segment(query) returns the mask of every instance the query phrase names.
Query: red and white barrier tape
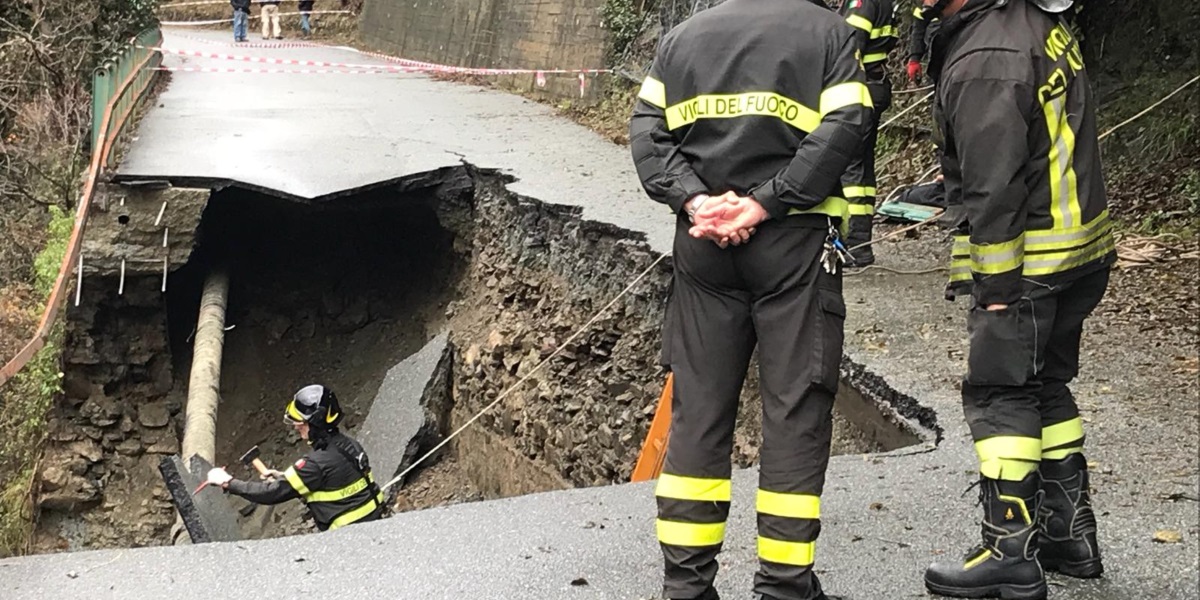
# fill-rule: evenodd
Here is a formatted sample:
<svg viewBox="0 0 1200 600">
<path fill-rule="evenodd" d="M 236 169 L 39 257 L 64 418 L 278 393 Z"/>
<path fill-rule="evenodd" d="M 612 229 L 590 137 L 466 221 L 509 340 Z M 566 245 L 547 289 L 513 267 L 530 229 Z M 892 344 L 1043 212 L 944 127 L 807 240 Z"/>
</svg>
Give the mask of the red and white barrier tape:
<svg viewBox="0 0 1200 600">
<path fill-rule="evenodd" d="M 178 37 L 205 44 L 225 47 L 274 49 L 315 48 L 326 47 L 328 45 L 314 42 L 304 42 L 300 41 L 290 42 L 243 42 L 237 43 L 225 41 L 218 41 L 210 39 L 172 32 L 170 37 Z"/>
<path fill-rule="evenodd" d="M 404 71 L 398 69 L 374 69 L 370 70 L 330 69 L 270 69 L 236 68 L 194 67 L 158 67 L 154 70 L 169 72 L 210 73 L 235 73 L 258 74 L 396 74 Z"/>
<path fill-rule="evenodd" d="M 397 66 L 361 64 L 238 55 L 158 47 L 143 47 L 149 50 L 189 57 L 270 64 L 325 67 L 345 69 L 357 69 L 390 70 L 402 72 L 429 72 L 474 75 L 510 75 L 533 74 L 542 79 L 548 74 L 576 74 L 580 76 L 582 89 L 586 74 L 611 72 L 607 69 L 501 69 L 458 67 L 417 61 L 370 52 L 359 52 L 365 55 L 380 58 L 397 64 Z"/>
<path fill-rule="evenodd" d="M 160 26 L 173 26 L 178 27 L 214 25 L 228 23 L 233 23 L 233 18 L 225 19 L 194 21 L 164 21 L 160 22 Z M 306 14 L 313 15 L 319 15 L 323 14 L 334 15 L 346 15 L 353 14 L 353 11 L 337 10 L 329 11 L 310 11 Z M 293 16 L 297 16 L 306 13 L 294 12 L 279 13 L 276 15 L 280 17 Z M 262 15 L 249 15 L 248 19 L 259 19 Z"/>
</svg>

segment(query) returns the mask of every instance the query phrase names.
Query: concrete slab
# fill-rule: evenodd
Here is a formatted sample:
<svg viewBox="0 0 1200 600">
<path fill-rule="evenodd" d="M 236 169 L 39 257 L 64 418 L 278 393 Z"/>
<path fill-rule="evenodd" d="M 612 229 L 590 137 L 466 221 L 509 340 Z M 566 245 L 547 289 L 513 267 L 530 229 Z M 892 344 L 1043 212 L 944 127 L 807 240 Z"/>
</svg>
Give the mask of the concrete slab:
<svg viewBox="0 0 1200 600">
<path fill-rule="evenodd" d="M 178 454 L 162 458 L 159 468 L 169 492 L 193 543 L 238 541 L 242 539 L 236 513 L 227 497 L 219 488 L 207 487 L 198 493 L 193 493 L 204 480 L 212 465 L 200 456 L 192 456 L 187 469 Z"/>
<path fill-rule="evenodd" d="M 446 333 L 441 333 L 419 351 L 390 369 L 385 376 L 368 413 L 356 435 L 369 456 L 375 477 L 381 486 L 414 461 L 421 451 L 440 440 L 439 423 L 447 421 L 450 408 L 450 376 L 452 349 Z"/>
<path fill-rule="evenodd" d="M 231 183 L 299 199 L 321 199 L 466 162 L 513 176 L 512 191 L 544 202 L 584 207 L 583 218 L 611 223 L 649 235 L 655 250 L 669 251 L 672 231 L 670 213 L 645 200 L 627 149 L 613 145 L 595 133 L 557 115 L 548 107 L 517 96 L 461 84 L 433 80 L 421 74 L 176 73 L 141 123 L 136 138 L 118 171 L 118 180 L 168 180 L 178 185 L 217 185 Z M 243 56 L 375 65 L 390 64 L 346 48 L 321 47 L 284 49 L 228 47 L 228 31 L 165 30 L 164 47 Z M 168 55 L 163 64 L 169 67 L 265 68 L 298 69 L 294 67 Z"/>
</svg>

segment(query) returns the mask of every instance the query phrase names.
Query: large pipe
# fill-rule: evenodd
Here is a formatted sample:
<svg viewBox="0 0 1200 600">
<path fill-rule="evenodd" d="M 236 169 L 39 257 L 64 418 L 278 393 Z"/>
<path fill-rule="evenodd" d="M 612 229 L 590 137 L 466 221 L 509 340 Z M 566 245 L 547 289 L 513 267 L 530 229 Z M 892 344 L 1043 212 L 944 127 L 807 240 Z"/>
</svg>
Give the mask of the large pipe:
<svg viewBox="0 0 1200 600">
<path fill-rule="evenodd" d="M 215 463 L 215 443 L 222 357 L 225 328 L 225 317 L 228 293 L 228 274 L 218 267 L 210 272 L 204 284 L 197 323 L 185 414 L 185 425 L 181 448 L 181 455 L 184 468 L 188 468 L 192 456 L 199 455 L 211 464 Z M 177 515 L 171 534 L 172 543 L 176 545 L 192 543 L 181 516 Z"/>
<path fill-rule="evenodd" d="M 215 443 L 222 357 L 225 328 L 225 319 L 229 282 L 227 272 L 219 268 L 210 272 L 205 282 L 201 300 L 191 367 L 185 416 L 186 421 L 182 442 L 182 456 L 186 465 L 193 455 L 201 456 L 211 464 L 215 464 Z"/>
</svg>

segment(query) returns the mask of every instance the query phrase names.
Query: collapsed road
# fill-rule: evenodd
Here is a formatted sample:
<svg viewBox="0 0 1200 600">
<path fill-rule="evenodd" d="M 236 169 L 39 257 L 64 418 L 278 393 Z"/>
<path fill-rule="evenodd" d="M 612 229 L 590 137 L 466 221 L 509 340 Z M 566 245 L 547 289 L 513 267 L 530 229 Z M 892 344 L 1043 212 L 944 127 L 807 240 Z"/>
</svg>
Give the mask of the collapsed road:
<svg viewBox="0 0 1200 600">
<path fill-rule="evenodd" d="M 445 198 L 462 196 L 456 173 L 471 178 L 472 209 L 425 221 L 452 229 L 468 217 L 529 226 L 487 229 L 488 236 L 503 236 L 503 251 L 472 242 L 486 260 L 446 269 L 482 279 L 477 302 L 491 313 L 558 313 L 557 302 L 587 316 L 625 286 L 627 274 L 670 249 L 671 217 L 642 196 L 625 151 L 523 99 L 405 74 L 354 78 L 335 86 L 303 76 L 213 78 L 179 72 L 148 117 L 118 176 L 127 183 L 157 181 L 199 189 L 229 186 L 219 210 L 235 213 L 246 189 L 313 204 L 332 204 L 346 190 L 442 187 Z M 647 598 L 658 592 L 659 559 L 653 532 L 654 504 L 649 485 L 624 485 L 550 492 L 408 513 L 327 534 L 199 545 L 80 552 L 0 561 L 3 598 L 126 598 L 132 595 L 203 599 L 234 586 L 254 586 L 262 596 L 288 598 L 329 589 L 388 597 Z M 964 347 L 961 307 L 940 301 L 941 274 L 902 276 L 874 272 L 847 280 L 847 355 L 897 390 L 897 418 L 943 429 L 941 438 L 887 452 L 845 454 L 831 460 L 818 564 L 829 589 L 858 599 L 924 597 L 920 572 L 932 555 L 957 551 L 958 533 L 972 507 L 956 500 L 974 476 L 974 458 L 955 389 Z M 1195 495 L 1195 422 L 1162 420 L 1160 412 L 1129 400 L 1154 396 L 1162 407 L 1193 401 L 1169 374 L 1140 367 L 1145 363 L 1166 363 L 1179 339 L 1140 344 L 1125 326 L 1106 327 L 1101 318 L 1085 350 L 1094 353 L 1077 389 L 1089 428 L 1089 456 L 1098 466 L 1093 486 L 1110 570 L 1096 582 L 1055 581 L 1055 597 L 1089 600 L 1196 598 L 1198 519 L 1193 501 L 1163 501 L 1162 497 Z M 455 386 L 473 385 L 461 408 L 476 410 L 531 363 L 519 355 L 540 351 L 513 338 L 539 336 L 512 323 L 471 333 L 459 353 Z M 745 588 L 756 565 L 751 505 L 756 473 L 749 469 L 734 475 L 734 502 L 719 588 L 731 598 Z M 651 313 L 664 290 L 650 285 L 624 306 L 617 325 L 638 323 L 648 331 L 572 350 L 575 354 L 618 353 L 653 341 Z M 931 236 L 887 244 L 876 252 L 885 265 L 928 269 L 947 253 L 944 241 Z M 619 479 L 612 466 L 629 462 L 627 452 L 584 464 L 568 454 L 540 456 L 573 486 Z M 547 265 L 555 280 L 521 289 L 522 260 Z M 523 439 L 539 439 L 514 410 L 488 424 L 488 430 L 523 432 Z M 432 339 L 446 320 L 480 315 L 457 301 L 432 318 Z M 543 382 L 528 397 L 567 407 L 575 399 Z M 231 112 L 220 100 L 239 91 L 263 99 L 247 111 Z M 403 356 L 390 356 L 375 379 L 363 378 L 363 395 L 372 395 Z M 599 366 L 574 368 L 591 378 L 634 379 Z M 561 423 L 583 423 L 602 408 L 580 406 Z M 304 55 L 348 61 L 346 50 L 306 49 Z M 165 419 L 156 408 L 133 426 L 155 430 Z M 246 207 L 246 220 L 270 228 L 270 212 Z M 276 390 L 260 400 L 271 414 L 291 390 Z M 541 432 L 541 447 L 570 446 L 573 439 L 554 440 L 560 430 Z M 1159 529 L 1183 532 L 1179 545 L 1154 542 Z M 268 127 L 271 135 L 225 135 L 254 126 Z M 514 263 L 510 274 L 480 270 L 506 261 Z M 530 454 L 510 448 L 489 453 L 489 458 Z M 556 287 L 587 287 L 591 299 Z M 1153 441 L 1133 433 L 1152 427 L 1158 432 Z M 343 308 L 333 322 L 358 321 Z M 329 118 L 313 121 L 303 112 L 319 112 Z M 425 341 L 411 340 L 408 356 Z M 133 385 L 172 386 L 151 380 Z M 612 397 L 632 392 L 630 383 Z M 277 336 L 299 335 L 288 327 Z"/>
</svg>

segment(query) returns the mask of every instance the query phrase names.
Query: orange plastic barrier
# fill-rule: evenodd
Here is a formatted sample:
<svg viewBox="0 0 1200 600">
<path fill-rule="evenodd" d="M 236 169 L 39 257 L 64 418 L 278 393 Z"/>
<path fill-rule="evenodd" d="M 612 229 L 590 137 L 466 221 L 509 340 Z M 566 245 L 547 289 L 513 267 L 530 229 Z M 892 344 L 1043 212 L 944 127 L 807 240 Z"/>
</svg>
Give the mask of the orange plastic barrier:
<svg viewBox="0 0 1200 600">
<path fill-rule="evenodd" d="M 659 404 L 637 462 L 631 477 L 632 482 L 646 481 L 656 479 L 661 472 L 666 454 L 671 418 L 673 387 L 673 374 L 669 374 L 662 393 Z"/>
</svg>

